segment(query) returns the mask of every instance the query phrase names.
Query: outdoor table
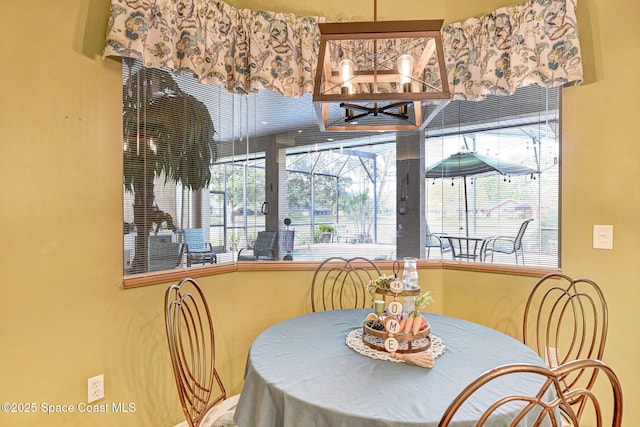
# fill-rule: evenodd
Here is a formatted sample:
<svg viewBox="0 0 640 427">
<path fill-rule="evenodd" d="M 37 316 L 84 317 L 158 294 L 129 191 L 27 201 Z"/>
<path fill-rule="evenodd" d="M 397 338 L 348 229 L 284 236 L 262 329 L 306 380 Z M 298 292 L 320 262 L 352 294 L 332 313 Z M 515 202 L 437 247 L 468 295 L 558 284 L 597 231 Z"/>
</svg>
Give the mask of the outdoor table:
<svg viewBox="0 0 640 427">
<path fill-rule="evenodd" d="M 544 362 L 536 353 L 517 340 L 495 330 L 464 320 L 433 314 L 425 314 L 431 325 L 431 333 L 441 339 L 446 349 L 435 361 L 434 367 L 430 369 L 409 364 L 371 358 L 357 352 L 345 344 L 345 336 L 360 326 L 370 309 L 349 309 L 313 313 L 286 320 L 271 327 L 258 336 L 251 347 L 247 362 L 244 385 L 236 412 L 237 427 L 383 427 L 435 427 L 450 403 L 471 381 L 487 370 L 507 363 L 529 363 L 543 366 Z M 518 377 L 500 386 L 515 391 L 536 392 L 540 385 L 535 379 Z M 483 407 L 463 410 L 464 421 L 451 424 L 457 426 L 473 426 Z M 481 402 L 493 403 L 495 396 L 480 394 Z"/>
<path fill-rule="evenodd" d="M 485 245 L 485 238 L 481 237 L 465 236 L 460 236 L 442 235 L 441 238 L 446 238 L 449 242 L 452 249 L 452 255 L 453 259 L 457 259 L 478 260 L 482 261 L 484 245 Z"/>
</svg>

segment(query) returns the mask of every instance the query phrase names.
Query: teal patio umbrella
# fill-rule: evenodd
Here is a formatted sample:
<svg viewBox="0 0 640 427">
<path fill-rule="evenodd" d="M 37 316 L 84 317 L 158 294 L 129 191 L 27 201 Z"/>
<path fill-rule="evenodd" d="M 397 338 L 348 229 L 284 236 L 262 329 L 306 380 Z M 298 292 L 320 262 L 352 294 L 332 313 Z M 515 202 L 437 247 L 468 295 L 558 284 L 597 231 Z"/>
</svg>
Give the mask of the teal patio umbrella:
<svg viewBox="0 0 640 427">
<path fill-rule="evenodd" d="M 466 234 L 468 238 L 468 219 L 468 209 L 467 188 L 466 181 L 467 177 L 476 177 L 494 174 L 498 174 L 506 176 L 537 174 L 538 171 L 523 165 L 479 154 L 475 152 L 459 152 L 450 156 L 427 167 L 425 177 L 428 178 L 454 178 L 459 177 L 463 178 L 465 207 L 466 229 Z"/>
</svg>

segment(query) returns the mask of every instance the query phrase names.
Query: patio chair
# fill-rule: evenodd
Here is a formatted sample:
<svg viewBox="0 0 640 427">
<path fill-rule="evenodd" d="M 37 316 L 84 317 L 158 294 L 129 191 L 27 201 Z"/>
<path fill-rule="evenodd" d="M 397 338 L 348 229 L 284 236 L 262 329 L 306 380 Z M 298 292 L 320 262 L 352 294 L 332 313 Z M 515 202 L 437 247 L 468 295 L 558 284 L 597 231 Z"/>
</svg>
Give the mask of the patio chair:
<svg viewBox="0 0 640 427">
<path fill-rule="evenodd" d="M 203 264 L 208 263 L 212 264 L 217 263 L 216 250 L 215 252 L 210 242 L 205 242 L 205 234 L 203 228 L 184 229 L 184 237 L 187 267 L 191 267 L 192 263 L 199 263 Z"/>
<path fill-rule="evenodd" d="M 500 366 L 485 372 L 467 386 L 453 401 L 444 413 L 438 427 L 446 427 L 457 424 L 456 413 L 468 418 L 470 414 L 476 414 L 473 426 L 482 427 L 499 424 L 512 426 L 521 425 L 528 418 L 534 418 L 536 422 L 528 425 L 546 425 L 555 427 L 566 426 L 555 416 L 559 411 L 572 427 L 579 427 L 579 418 L 569 403 L 572 399 L 580 399 L 587 404 L 596 421 L 593 425 L 597 427 L 620 427 L 623 413 L 623 391 L 618 377 L 610 367 L 600 360 L 583 359 L 569 362 L 554 368 L 524 364 L 513 364 Z M 598 373 L 606 382 L 595 393 L 576 384 L 567 387 L 566 380 L 579 372 L 587 372 L 595 378 Z M 525 385 L 530 384 L 530 391 L 505 388 L 503 380 L 507 377 L 520 381 Z M 537 382 L 540 386 L 532 387 Z"/>
<path fill-rule="evenodd" d="M 426 239 L 427 257 L 428 260 L 430 256 L 430 252 L 431 248 L 438 248 L 440 251 L 440 257 L 442 258 L 445 252 L 450 252 L 452 248 L 448 240 L 441 237 L 443 235 L 436 235 L 431 233 L 428 224 L 424 224 L 426 225 Z"/>
<path fill-rule="evenodd" d="M 534 219 L 528 219 L 522 223 L 515 237 L 509 236 L 493 236 L 486 239 L 483 246 L 480 259 L 486 261 L 487 254 L 491 254 L 491 262 L 493 262 L 494 256 L 495 253 L 510 254 L 515 254 L 515 258 L 516 264 L 519 264 L 519 255 L 522 259 L 522 263 L 524 266 L 524 254 L 522 240 L 529 224 Z"/>
<path fill-rule="evenodd" d="M 149 255 L 148 270 L 149 272 L 175 269 L 181 264 L 183 254 L 184 246 L 180 243 L 168 241 L 163 241 L 149 240 Z"/>
<path fill-rule="evenodd" d="M 186 420 L 175 427 L 204 427 L 233 425 L 233 418 L 240 395 L 228 397 L 225 388 L 216 368 L 215 337 L 212 318 L 205 296 L 197 282 L 189 277 L 168 288 L 165 294 L 164 304 L 166 333 L 172 366 L 179 397 Z"/>
<path fill-rule="evenodd" d="M 238 260 L 276 260 L 275 248 L 277 237 L 277 232 L 265 231 L 259 231 L 255 241 L 253 247 L 243 248 L 238 252 Z"/>
<path fill-rule="evenodd" d="M 332 257 L 325 260 L 317 267 L 313 277 L 311 291 L 311 304 L 313 312 L 350 308 L 365 308 L 371 306 L 371 298 L 367 287 L 370 281 L 377 279 L 382 274 L 374 261 L 361 257 L 347 259 L 340 257 Z"/>
</svg>

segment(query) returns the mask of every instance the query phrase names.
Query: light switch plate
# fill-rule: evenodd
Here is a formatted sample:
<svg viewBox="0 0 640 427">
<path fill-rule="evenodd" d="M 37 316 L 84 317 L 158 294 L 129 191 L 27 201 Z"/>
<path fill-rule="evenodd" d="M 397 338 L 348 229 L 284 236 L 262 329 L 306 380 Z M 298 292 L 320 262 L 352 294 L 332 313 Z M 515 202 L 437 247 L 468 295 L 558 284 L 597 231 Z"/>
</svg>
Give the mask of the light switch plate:
<svg viewBox="0 0 640 427">
<path fill-rule="evenodd" d="M 593 225 L 593 248 L 598 249 L 613 249 L 613 225 Z"/>
</svg>

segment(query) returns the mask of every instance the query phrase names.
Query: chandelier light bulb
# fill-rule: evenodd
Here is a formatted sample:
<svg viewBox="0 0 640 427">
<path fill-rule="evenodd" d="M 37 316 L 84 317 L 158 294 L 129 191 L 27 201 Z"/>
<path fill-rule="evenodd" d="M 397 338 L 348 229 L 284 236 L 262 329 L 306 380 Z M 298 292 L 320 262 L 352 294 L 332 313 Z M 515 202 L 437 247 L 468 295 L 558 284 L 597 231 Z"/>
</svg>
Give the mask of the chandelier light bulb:
<svg viewBox="0 0 640 427">
<path fill-rule="evenodd" d="M 354 76 L 355 65 L 354 62 L 348 59 L 344 59 L 339 63 L 339 67 L 340 75 L 342 82 L 342 87 L 348 89 L 348 93 L 353 93 L 353 85 L 352 80 Z"/>
<path fill-rule="evenodd" d="M 400 90 L 407 92 L 404 88 L 405 84 L 409 83 L 410 84 L 412 80 L 412 76 L 414 65 L 414 60 L 411 56 L 407 54 L 402 54 L 398 59 L 397 63 L 397 67 L 400 78 Z"/>
</svg>

